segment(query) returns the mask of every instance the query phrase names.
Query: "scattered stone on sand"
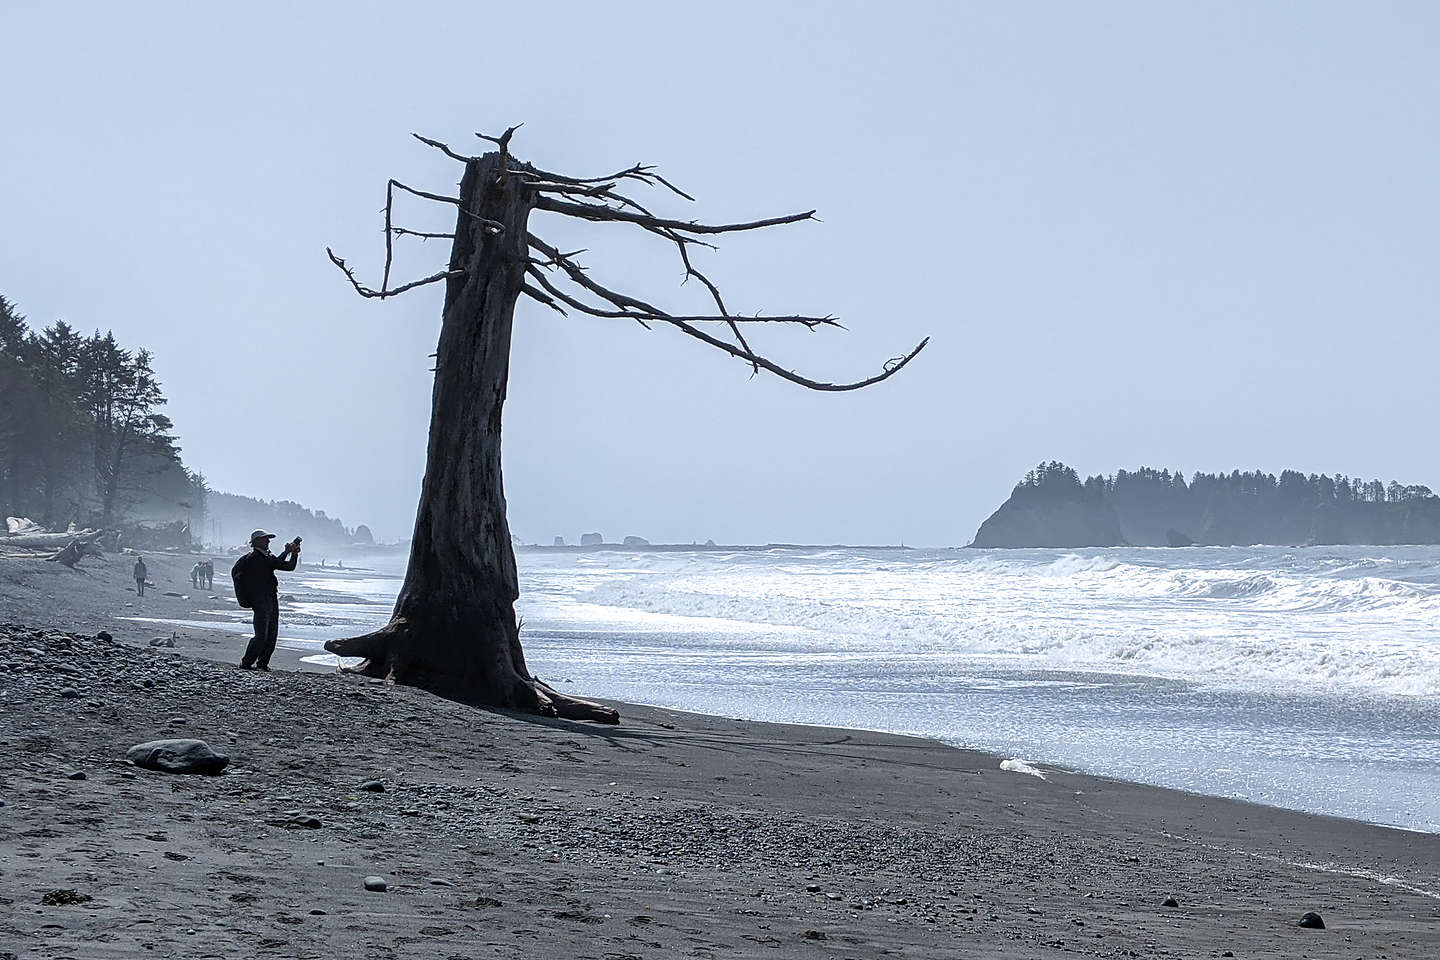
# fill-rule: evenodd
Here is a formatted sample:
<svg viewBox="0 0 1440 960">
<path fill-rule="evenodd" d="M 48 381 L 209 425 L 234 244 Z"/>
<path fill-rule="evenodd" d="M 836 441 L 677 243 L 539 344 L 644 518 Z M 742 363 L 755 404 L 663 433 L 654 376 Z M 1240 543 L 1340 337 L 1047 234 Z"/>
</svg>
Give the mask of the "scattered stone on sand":
<svg viewBox="0 0 1440 960">
<path fill-rule="evenodd" d="M 79 690 L 73 687 L 67 687 L 60 690 L 59 694 L 62 698 L 71 699 L 78 699 L 81 695 Z"/>
<path fill-rule="evenodd" d="M 827 940 L 828 938 L 824 932 L 812 929 L 808 929 L 802 935 L 802 937 L 807 940 Z"/>
<path fill-rule="evenodd" d="M 228 756 L 215 752 L 205 741 L 194 739 L 168 739 L 147 742 L 135 745 L 127 750 L 126 757 L 136 766 L 161 772 L 214 775 L 220 773 L 229 763 Z"/>
<path fill-rule="evenodd" d="M 148 642 L 151 647 L 175 648 L 175 642 L 172 637 L 154 637 Z"/>
<path fill-rule="evenodd" d="M 1178 908 L 1179 904 L 1175 897 L 1169 897 L 1162 902 L 1161 906 L 1168 908 Z"/>
<path fill-rule="evenodd" d="M 188 596 L 178 592 L 172 591 L 164 591 L 163 596 L 182 599 L 189 599 Z"/>
<path fill-rule="evenodd" d="M 47 892 L 42 896 L 41 901 L 45 906 L 58 906 L 79 904 L 93 900 L 91 896 L 73 889 L 54 889 Z"/>
<path fill-rule="evenodd" d="M 279 826 L 285 829 L 319 829 L 323 826 L 319 818 L 312 815 L 297 814 L 277 820 L 271 821 L 272 825 Z"/>
<path fill-rule="evenodd" d="M 96 639 L 103 642 L 109 642 L 113 641 L 113 636 L 108 632 L 102 630 L 96 634 Z"/>
<path fill-rule="evenodd" d="M 378 793 L 387 791 L 385 784 L 382 780 L 376 779 L 371 779 L 360 783 L 357 789 L 361 791 Z"/>
<path fill-rule="evenodd" d="M 382 876 L 367 876 L 364 880 L 364 889 L 371 892 L 386 892 L 388 888 L 388 884 Z"/>
<path fill-rule="evenodd" d="M 822 888 L 819 884 L 810 884 L 806 886 L 806 891 L 812 893 L 816 893 L 820 892 Z"/>
<path fill-rule="evenodd" d="M 67 779 L 75 781 L 82 781 L 88 779 L 86 773 L 82 771 L 76 771 L 67 775 Z"/>
<path fill-rule="evenodd" d="M 1322 917 L 1319 913 L 1312 911 L 1308 911 L 1302 915 L 1298 925 L 1303 928 L 1312 929 L 1327 929 Z"/>
</svg>

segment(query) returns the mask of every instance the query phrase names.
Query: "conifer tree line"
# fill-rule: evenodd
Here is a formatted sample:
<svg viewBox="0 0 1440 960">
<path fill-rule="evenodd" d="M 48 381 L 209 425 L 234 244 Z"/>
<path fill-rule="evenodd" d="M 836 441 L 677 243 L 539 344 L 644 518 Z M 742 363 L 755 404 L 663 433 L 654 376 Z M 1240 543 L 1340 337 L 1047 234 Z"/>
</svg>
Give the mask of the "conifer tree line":
<svg viewBox="0 0 1440 960">
<path fill-rule="evenodd" d="M 161 411 L 167 403 L 147 350 L 123 347 L 111 332 L 84 335 L 61 319 L 40 330 L 32 329 L 12 301 L 0 294 L 0 516 L 28 517 L 54 530 L 68 526 L 112 528 L 135 516 L 190 514 L 195 520 L 203 513 L 206 490 L 203 477 L 183 466 L 170 418 Z"/>
<path fill-rule="evenodd" d="M 1406 485 L 1392 479 L 1388 484 L 1378 479 L 1368 481 L 1343 475 L 1306 474 L 1286 469 L 1278 475 L 1257 470 L 1210 473 L 1195 472 L 1187 483 L 1183 471 L 1145 467 L 1132 471 L 1121 469 L 1108 476 L 1097 475 L 1081 480 L 1073 468 L 1057 461 L 1048 461 L 1027 472 L 1014 492 L 1023 495 L 1025 490 L 1077 488 L 1098 495 L 1164 494 L 1170 492 L 1248 496 L 1285 504 L 1316 506 L 1326 503 L 1395 503 L 1436 497 L 1426 485 Z"/>
<path fill-rule="evenodd" d="M 1428 486 L 1286 470 L 1277 475 L 1258 470 L 1192 474 L 1188 480 L 1180 470 L 1146 468 L 1084 478 L 1064 463 L 1048 461 L 1029 471 L 1015 487 L 1009 500 L 980 526 L 972 545 L 983 547 L 1055 547 L 1132 545 L 1373 544 L 1440 544 L 1440 500 Z"/>
</svg>

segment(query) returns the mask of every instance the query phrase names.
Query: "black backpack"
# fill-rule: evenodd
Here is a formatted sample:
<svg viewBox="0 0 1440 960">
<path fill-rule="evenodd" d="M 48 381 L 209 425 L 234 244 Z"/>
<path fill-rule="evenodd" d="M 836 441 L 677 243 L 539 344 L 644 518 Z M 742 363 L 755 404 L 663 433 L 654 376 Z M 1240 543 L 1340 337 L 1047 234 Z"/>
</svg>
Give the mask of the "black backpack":
<svg viewBox="0 0 1440 960">
<path fill-rule="evenodd" d="M 249 565 L 250 554 L 246 554 L 236 561 L 231 570 L 232 581 L 236 602 L 243 608 L 251 608 L 254 600 Z"/>
</svg>

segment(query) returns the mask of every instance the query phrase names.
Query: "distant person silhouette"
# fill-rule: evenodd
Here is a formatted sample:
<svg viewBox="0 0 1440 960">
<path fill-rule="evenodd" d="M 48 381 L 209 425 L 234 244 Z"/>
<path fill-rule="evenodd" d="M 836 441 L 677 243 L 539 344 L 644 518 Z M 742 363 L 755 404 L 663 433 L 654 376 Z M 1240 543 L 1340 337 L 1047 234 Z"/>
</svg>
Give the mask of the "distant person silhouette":
<svg viewBox="0 0 1440 960">
<path fill-rule="evenodd" d="M 136 590 L 138 596 L 143 597 L 145 584 L 148 574 L 148 569 L 143 559 L 137 556 L 137 560 L 133 568 L 133 575 L 136 582 Z"/>
<path fill-rule="evenodd" d="M 213 589 L 214 565 L 213 559 L 207 559 L 202 565 L 202 572 L 204 579 L 204 585 L 206 589 Z"/>
<path fill-rule="evenodd" d="M 300 537 L 286 544 L 281 555 L 277 556 L 270 552 L 269 544 L 275 535 L 256 529 L 250 539 L 252 550 L 237 563 L 238 574 L 237 581 L 243 578 L 248 599 L 253 611 L 254 636 L 248 644 L 240 664 L 243 669 L 257 669 L 268 672 L 270 660 L 276 646 L 278 631 L 278 582 L 274 571 L 292 571 L 296 569 L 300 548 Z"/>
<path fill-rule="evenodd" d="M 202 585 L 203 565 L 198 561 L 192 565 L 190 573 L 190 579 L 192 584 L 192 588 L 197 588 Z"/>
</svg>

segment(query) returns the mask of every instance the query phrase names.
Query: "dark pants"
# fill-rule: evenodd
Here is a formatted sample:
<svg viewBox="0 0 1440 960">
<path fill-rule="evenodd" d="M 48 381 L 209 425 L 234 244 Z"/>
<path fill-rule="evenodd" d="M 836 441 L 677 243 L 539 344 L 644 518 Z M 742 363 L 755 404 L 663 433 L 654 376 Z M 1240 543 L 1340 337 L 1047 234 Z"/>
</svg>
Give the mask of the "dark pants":
<svg viewBox="0 0 1440 960">
<path fill-rule="evenodd" d="M 137 590 L 137 594 L 143 597 L 144 593 L 145 581 L 143 578 L 136 578 Z"/>
<path fill-rule="evenodd" d="M 254 635 L 247 647 L 242 660 L 242 665 L 248 667 L 254 664 L 267 669 L 276 645 L 278 628 L 278 596 L 273 594 L 259 598 L 252 604 Z"/>
</svg>

